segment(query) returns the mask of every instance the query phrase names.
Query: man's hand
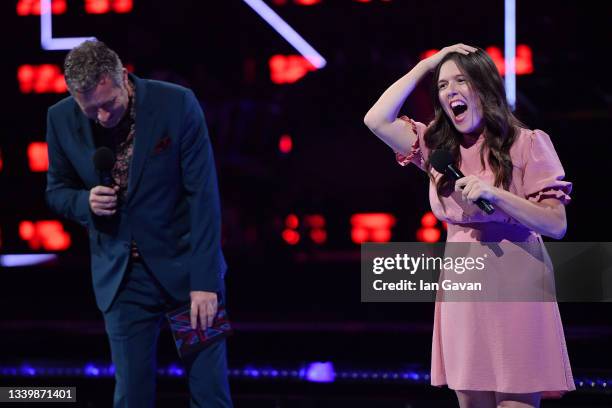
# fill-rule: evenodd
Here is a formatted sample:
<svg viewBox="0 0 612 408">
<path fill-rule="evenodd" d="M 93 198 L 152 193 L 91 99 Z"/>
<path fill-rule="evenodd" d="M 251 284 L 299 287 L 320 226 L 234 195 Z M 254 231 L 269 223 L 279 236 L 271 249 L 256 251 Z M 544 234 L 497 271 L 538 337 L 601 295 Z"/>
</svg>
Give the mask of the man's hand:
<svg viewBox="0 0 612 408">
<path fill-rule="evenodd" d="M 120 188 L 117 186 L 112 187 L 96 186 L 90 190 L 89 199 L 89 205 L 93 213 L 98 216 L 109 216 L 115 214 L 117 203 L 117 192 Z"/>
<path fill-rule="evenodd" d="M 212 325 L 217 311 L 218 302 L 216 293 L 203 291 L 190 291 L 191 303 L 191 326 L 194 330 L 197 328 L 198 320 L 199 319 L 201 329 L 204 330 Z"/>
</svg>

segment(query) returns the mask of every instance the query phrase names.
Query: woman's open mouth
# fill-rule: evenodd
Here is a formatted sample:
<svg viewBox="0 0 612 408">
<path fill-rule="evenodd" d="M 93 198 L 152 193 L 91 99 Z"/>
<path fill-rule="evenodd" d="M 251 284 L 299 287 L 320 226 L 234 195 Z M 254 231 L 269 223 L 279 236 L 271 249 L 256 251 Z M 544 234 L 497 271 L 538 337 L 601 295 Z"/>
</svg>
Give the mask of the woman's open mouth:
<svg viewBox="0 0 612 408">
<path fill-rule="evenodd" d="M 455 100 L 457 101 L 452 101 L 450 105 L 452 111 L 456 122 L 461 122 L 467 115 L 468 106 L 465 102 L 460 100 Z"/>
</svg>

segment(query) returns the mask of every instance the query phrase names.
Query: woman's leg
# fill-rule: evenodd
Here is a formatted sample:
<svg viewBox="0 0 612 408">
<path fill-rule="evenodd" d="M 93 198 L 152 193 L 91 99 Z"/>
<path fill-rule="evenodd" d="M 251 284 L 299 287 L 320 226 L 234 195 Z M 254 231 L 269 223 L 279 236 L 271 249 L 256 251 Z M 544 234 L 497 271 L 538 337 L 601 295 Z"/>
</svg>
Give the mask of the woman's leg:
<svg viewBox="0 0 612 408">
<path fill-rule="evenodd" d="M 462 390 L 456 390 L 456 392 L 460 408 L 496 408 L 496 399 L 495 392 L 491 391 L 484 391 Z"/>
<path fill-rule="evenodd" d="M 497 406 L 497 408 L 539 408 L 540 404 L 541 394 L 540 392 L 523 394 L 508 393 L 504 393 L 496 392 L 495 395 Z"/>
</svg>

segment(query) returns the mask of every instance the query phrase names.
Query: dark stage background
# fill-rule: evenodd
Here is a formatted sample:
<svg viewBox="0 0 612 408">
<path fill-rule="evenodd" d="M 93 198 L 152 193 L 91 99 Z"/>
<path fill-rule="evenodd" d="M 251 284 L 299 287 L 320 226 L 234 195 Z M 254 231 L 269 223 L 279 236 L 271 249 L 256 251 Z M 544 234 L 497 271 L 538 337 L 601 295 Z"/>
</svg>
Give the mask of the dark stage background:
<svg viewBox="0 0 612 408">
<path fill-rule="evenodd" d="M 95 36 L 113 48 L 136 75 L 178 83 L 192 88 L 202 103 L 214 147 L 222 200 L 224 249 L 229 266 L 227 277 L 229 312 L 236 325 L 236 335 L 229 340 L 229 367 L 305 368 L 311 362 L 332 362 L 338 370 L 429 370 L 433 304 L 360 304 L 359 277 L 359 240 L 378 237 L 359 229 L 374 221 L 374 229 L 388 231 L 392 241 L 414 241 L 423 236 L 422 219 L 429 210 L 426 177 L 417 168 L 397 166 L 392 152 L 363 125 L 363 116 L 387 86 L 413 67 L 423 52 L 459 42 L 504 50 L 504 1 L 449 2 L 434 1 L 270 1 L 266 2 L 328 61 L 324 69 L 310 69 L 295 50 L 243 1 L 102 1 L 64 0 L 66 11 L 53 17 L 53 37 Z M 110 357 L 100 314 L 95 305 L 90 277 L 87 233 L 77 225 L 57 217 L 45 207 L 44 147 L 34 143 L 44 142 L 46 109 L 68 94 L 49 91 L 62 79 L 52 66 L 62 66 L 66 51 L 43 51 L 40 40 L 40 17 L 35 15 L 35 1 L 5 1 L 0 4 L 3 93 L 0 152 L 0 251 L 4 254 L 57 254 L 55 261 L 23 267 L 2 267 L 0 279 L 0 384 L 79 384 L 82 398 L 92 406 L 109 406 L 112 378 L 94 375 L 64 379 L 51 375 L 27 377 L 22 368 L 37 365 L 60 367 L 108 364 Z M 610 195 L 605 180 L 609 163 L 612 96 L 610 57 L 612 6 L 603 2 L 518 1 L 517 6 L 517 43 L 530 47 L 533 72 L 517 76 L 518 116 L 530 127 L 549 133 L 566 170 L 566 179 L 574 183 L 573 202 L 567 207 L 568 231 L 564 241 L 608 241 L 610 223 L 607 216 Z M 413 383 L 384 382 L 377 378 L 352 382 L 318 383 L 241 376 L 236 370 L 231 381 L 238 406 L 360 406 L 452 406 L 453 393 Z M 561 303 L 560 308 L 575 377 L 599 381 L 546 406 L 612 406 L 612 399 L 601 381 L 612 378 L 611 307 L 608 303 Z M 432 116 L 427 80 L 411 96 L 402 112 L 426 123 Z M 161 377 L 160 405 L 187 398 L 180 379 Z M 160 367 L 178 361 L 167 329 L 160 338 Z M 390 219 L 396 223 L 388 230 L 383 223 Z M 381 213 L 383 222 L 372 216 Z"/>
</svg>

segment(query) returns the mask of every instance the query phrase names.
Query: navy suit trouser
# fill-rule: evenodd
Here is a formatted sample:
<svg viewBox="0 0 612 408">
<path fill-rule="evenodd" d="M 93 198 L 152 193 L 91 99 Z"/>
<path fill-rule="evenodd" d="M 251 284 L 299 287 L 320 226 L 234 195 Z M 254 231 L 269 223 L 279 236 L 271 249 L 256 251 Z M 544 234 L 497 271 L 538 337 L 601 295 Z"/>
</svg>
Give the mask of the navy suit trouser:
<svg viewBox="0 0 612 408">
<path fill-rule="evenodd" d="M 109 339 L 116 380 L 114 398 L 114 408 L 149 408 L 155 405 L 157 342 L 161 326 L 167 311 L 179 306 L 164 289 L 145 264 L 141 262 L 130 262 L 121 286 L 109 310 L 104 313 L 105 326 Z M 184 361 L 185 371 L 188 380 L 191 408 L 200 407 L 232 407 L 227 374 L 226 341 L 219 341 L 206 348 L 190 361 Z M 223 293 L 220 300 L 224 302 Z"/>
</svg>

